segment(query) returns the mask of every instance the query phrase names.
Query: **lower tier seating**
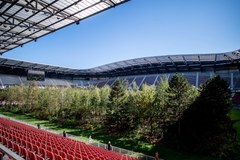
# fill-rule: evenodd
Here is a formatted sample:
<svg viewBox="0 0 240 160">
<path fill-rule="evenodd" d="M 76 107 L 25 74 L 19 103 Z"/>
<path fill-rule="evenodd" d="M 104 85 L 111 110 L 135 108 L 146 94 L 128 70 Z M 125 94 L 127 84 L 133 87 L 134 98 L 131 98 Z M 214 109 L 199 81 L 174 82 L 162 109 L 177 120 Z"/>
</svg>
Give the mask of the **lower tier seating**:
<svg viewBox="0 0 240 160">
<path fill-rule="evenodd" d="M 36 128 L 14 121 L 4 118 L 0 118 L 0 143 L 13 151 L 22 157 L 27 160 L 45 160 L 43 159 L 52 160 L 136 160 L 136 158 L 110 151 L 100 148 L 93 146 L 88 145 L 82 142 L 78 141 L 68 138 Z"/>
</svg>

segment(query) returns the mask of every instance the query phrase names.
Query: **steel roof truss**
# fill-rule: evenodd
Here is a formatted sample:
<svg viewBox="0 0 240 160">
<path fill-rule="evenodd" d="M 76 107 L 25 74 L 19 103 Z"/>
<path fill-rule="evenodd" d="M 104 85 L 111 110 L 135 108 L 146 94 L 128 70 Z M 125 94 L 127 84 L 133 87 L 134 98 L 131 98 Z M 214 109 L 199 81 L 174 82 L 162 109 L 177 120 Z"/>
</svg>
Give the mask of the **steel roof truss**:
<svg viewBox="0 0 240 160">
<path fill-rule="evenodd" d="M 227 57 L 229 61 L 233 62 L 234 59 L 228 55 L 226 54 L 222 55 L 226 57 Z"/>
<path fill-rule="evenodd" d="M 52 31 L 55 29 L 53 28 L 44 26 L 40 24 L 36 24 L 35 22 L 28 20 L 27 20 L 21 25 L 19 25 L 20 22 L 24 20 L 25 19 L 20 18 L 16 16 L 14 17 L 15 18 L 11 17 L 11 15 L 6 13 L 6 14 L 1 17 L 5 19 L 7 18 L 4 18 L 4 16 L 8 18 L 6 21 L 10 22 L 8 23 L 4 22 L 1 24 L 6 24 L 12 27 L 9 28 L 13 28 L 14 25 L 14 29 L 16 27 L 25 28 L 29 28 L 31 27 L 32 29 L 41 30 Z"/>
<path fill-rule="evenodd" d="M 169 55 L 168 58 L 171 62 L 173 65 L 173 66 L 177 66 L 173 60 Z"/>
</svg>

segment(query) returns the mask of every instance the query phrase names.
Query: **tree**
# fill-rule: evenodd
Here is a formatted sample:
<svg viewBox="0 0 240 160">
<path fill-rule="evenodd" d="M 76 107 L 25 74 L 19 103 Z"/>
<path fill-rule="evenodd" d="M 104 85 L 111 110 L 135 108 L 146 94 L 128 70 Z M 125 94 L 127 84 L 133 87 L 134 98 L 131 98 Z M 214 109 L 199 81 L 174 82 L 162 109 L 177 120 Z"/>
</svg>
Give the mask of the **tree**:
<svg viewBox="0 0 240 160">
<path fill-rule="evenodd" d="M 106 85 L 100 89 L 100 101 L 101 99 L 99 107 L 100 111 L 100 112 L 103 116 L 106 112 L 107 105 L 109 102 L 110 88 L 108 85 Z"/>
<path fill-rule="evenodd" d="M 49 116 L 47 112 L 47 108 L 49 107 L 49 92 L 47 92 L 47 89 L 40 89 L 38 97 L 38 107 L 36 109 L 35 113 L 34 113 L 38 118 L 43 119 L 48 119 Z"/>
<path fill-rule="evenodd" d="M 181 130 L 181 119 L 182 115 L 184 112 L 190 105 L 194 101 L 196 94 L 196 89 L 193 88 L 183 76 L 179 74 L 175 74 L 169 82 L 168 93 L 168 107 L 171 108 L 173 114 L 170 116 L 172 116 L 171 119 L 176 122 L 178 121 L 178 132 L 177 130 L 178 136 L 180 136 Z"/>
<path fill-rule="evenodd" d="M 155 93 L 151 91 L 149 92 L 145 92 L 145 97 L 149 97 L 145 99 L 148 100 L 148 103 L 145 103 L 146 107 L 144 107 L 144 111 L 142 112 L 141 123 L 141 132 L 146 139 L 151 143 L 155 145 L 155 159 L 157 160 L 159 159 L 158 154 L 158 146 L 160 142 L 163 138 L 166 131 L 171 122 L 170 115 L 172 112 L 172 110 L 168 108 L 167 104 L 168 98 L 167 94 L 168 95 L 167 91 L 168 87 L 168 81 L 166 80 L 161 80 L 159 84 L 156 89 Z"/>
<path fill-rule="evenodd" d="M 38 90 L 39 92 L 36 82 L 32 82 L 31 84 L 26 87 L 25 88 L 25 96 L 24 94 L 25 98 L 24 96 L 25 102 L 25 108 L 23 110 L 24 112 L 31 113 L 35 110 L 37 105 L 38 105 Z"/>
<path fill-rule="evenodd" d="M 207 155 L 211 155 L 216 157 L 219 159 L 240 159 L 239 151 L 236 151 L 237 146 L 236 133 L 233 127 L 233 123 L 230 119 L 228 113 L 232 107 L 230 90 L 227 82 L 218 76 L 216 76 L 210 80 L 205 83 L 202 87 L 200 91 L 200 95 L 195 102 L 183 116 L 182 134 L 181 137 L 182 147 L 188 150 L 192 150 L 195 152 Z"/>
<path fill-rule="evenodd" d="M 130 124 L 129 123 L 129 112 L 127 104 L 126 106 L 127 99 L 126 88 L 118 78 L 114 83 L 110 92 L 109 101 L 107 106 L 107 110 L 105 120 L 105 127 L 108 131 L 117 133 L 118 134 L 123 134 L 127 132 L 129 128 Z"/>
</svg>

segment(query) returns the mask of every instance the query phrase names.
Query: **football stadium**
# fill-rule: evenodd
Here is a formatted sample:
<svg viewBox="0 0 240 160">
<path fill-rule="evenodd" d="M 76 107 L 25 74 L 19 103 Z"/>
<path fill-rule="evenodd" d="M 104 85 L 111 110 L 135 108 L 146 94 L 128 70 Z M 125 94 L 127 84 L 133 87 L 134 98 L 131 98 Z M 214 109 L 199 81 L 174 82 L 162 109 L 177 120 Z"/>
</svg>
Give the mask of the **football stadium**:
<svg viewBox="0 0 240 160">
<path fill-rule="evenodd" d="M 171 55 L 151 56 L 119 61 L 86 69 L 78 69 L 26 61 L 4 57 L 0 57 L 0 147 L 0 158 L 6 160 L 111 160 L 138 160 L 181 159 L 180 154 L 194 154 L 193 159 L 202 160 L 229 159 L 236 160 L 240 157 L 238 151 L 240 144 L 239 134 L 240 74 L 240 49 L 219 53 L 198 53 Z M 1 0 L 0 5 L 0 55 L 6 54 L 11 50 L 22 47 L 27 43 L 36 41 L 40 38 L 59 30 L 73 24 L 79 25 L 81 21 L 95 15 L 121 5 L 127 5 L 128 0 Z M 211 137 L 202 144 L 209 144 L 209 150 L 201 150 L 200 140 L 202 135 Z M 200 129 L 194 126 L 200 126 L 201 130 L 211 130 L 206 133 L 195 133 Z M 211 149 L 217 146 L 223 146 L 222 150 Z M 196 136 L 185 136 L 187 132 L 196 134 Z M 204 128 L 197 118 L 203 120 L 203 126 L 211 126 Z M 208 106 L 214 106 L 212 110 L 208 110 Z M 50 123 L 58 127 L 49 127 Z M 215 154 L 208 154 L 210 149 Z M 204 106 L 200 110 L 198 106 Z M 211 142 L 217 142 L 211 146 Z M 221 110 L 222 106 L 227 108 Z M 174 151 L 170 149 L 173 145 Z M 218 82 L 222 87 L 217 86 Z M 193 127 L 193 131 L 188 130 Z M 175 156 L 166 156 L 171 154 Z"/>
</svg>

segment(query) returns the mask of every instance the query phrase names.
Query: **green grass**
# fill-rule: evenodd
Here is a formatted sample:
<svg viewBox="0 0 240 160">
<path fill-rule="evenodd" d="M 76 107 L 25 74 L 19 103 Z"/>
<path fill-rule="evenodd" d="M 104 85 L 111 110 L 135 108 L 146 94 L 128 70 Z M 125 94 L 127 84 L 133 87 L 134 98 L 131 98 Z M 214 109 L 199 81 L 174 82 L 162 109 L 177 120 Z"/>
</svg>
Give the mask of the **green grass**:
<svg viewBox="0 0 240 160">
<path fill-rule="evenodd" d="M 39 123 L 41 127 L 45 127 L 56 131 L 60 133 L 64 130 L 68 133 L 79 137 L 78 139 L 86 142 L 88 140 L 88 136 L 91 135 L 94 140 L 99 142 L 106 143 L 111 140 L 112 145 L 115 146 L 122 148 L 149 155 L 154 155 L 154 149 L 153 145 L 147 143 L 135 137 L 136 138 L 121 138 L 109 135 L 100 130 L 94 130 L 79 128 L 70 128 L 67 126 L 57 125 L 46 120 L 40 120 L 35 118 L 28 114 L 24 115 L 22 115 L 15 113 L 3 111 L 0 107 L 0 113 L 7 116 L 33 124 L 35 125 Z M 170 149 L 163 145 L 159 145 L 159 154 L 160 158 L 162 158 L 166 160 L 214 160 L 212 159 L 207 157 L 203 157 L 196 155 L 185 153 Z"/>
<path fill-rule="evenodd" d="M 230 116 L 231 118 L 234 122 L 234 127 L 237 131 L 237 137 L 239 144 L 240 142 L 240 110 L 234 109 L 232 111 L 231 109 Z"/>
</svg>

